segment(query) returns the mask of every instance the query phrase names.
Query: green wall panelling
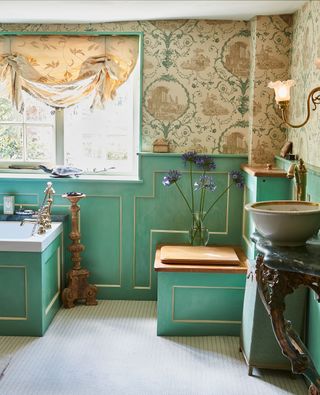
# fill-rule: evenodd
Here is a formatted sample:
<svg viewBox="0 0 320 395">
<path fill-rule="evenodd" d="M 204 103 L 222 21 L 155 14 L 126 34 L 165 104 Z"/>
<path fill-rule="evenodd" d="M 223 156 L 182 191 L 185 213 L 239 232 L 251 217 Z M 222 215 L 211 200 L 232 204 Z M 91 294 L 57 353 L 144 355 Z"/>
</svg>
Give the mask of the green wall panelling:
<svg viewBox="0 0 320 395">
<path fill-rule="evenodd" d="M 310 292 L 309 296 L 308 319 L 307 345 L 311 355 L 316 367 L 320 372 L 320 343 L 319 339 L 320 317 L 320 305 L 314 296 L 314 292 Z M 307 198 L 311 201 L 320 202 L 320 168 L 308 168 L 307 179 Z"/>
<path fill-rule="evenodd" d="M 320 371 L 320 339 L 319 335 L 320 321 L 320 304 L 316 299 L 315 294 L 313 291 L 309 293 L 309 301 L 308 320 L 308 324 L 307 341 L 308 349 L 315 365 L 318 371 Z"/>
<path fill-rule="evenodd" d="M 90 272 L 90 282 L 98 285 L 97 297 L 101 299 L 128 299 L 155 300 L 157 293 L 156 275 L 153 271 L 153 262 L 156 243 L 188 242 L 187 233 L 191 223 L 191 217 L 181 199 L 177 194 L 176 187 L 164 188 L 160 181 L 169 169 L 179 169 L 182 173 L 186 171 L 179 154 L 165 154 L 139 153 L 141 181 L 106 181 L 84 180 L 80 177 L 72 179 L 26 179 L 22 177 L 18 179 L 0 179 L 0 194 L 21 194 L 21 204 L 26 207 L 42 200 L 44 187 L 47 181 L 52 181 L 56 192 L 53 205 L 53 214 L 69 214 L 69 202 L 60 196 L 67 191 L 80 191 L 88 196 L 80 202 L 80 215 L 81 241 L 85 247 L 82 263 Z M 224 196 L 208 216 L 207 224 L 210 229 L 210 244 L 241 244 L 242 213 L 241 212 L 243 192 L 232 186 L 229 194 Z M 241 163 L 246 162 L 246 156 L 238 155 L 216 155 L 217 168 L 215 172 L 219 188 L 226 185 L 227 173 L 234 169 L 239 169 Z M 64 276 L 71 267 L 70 254 L 66 248 L 70 243 L 68 236 L 70 229 L 70 217 L 64 229 L 64 241 L 65 265 Z M 23 197 L 33 195 L 33 201 Z M 218 190 L 211 197 L 217 196 Z"/>
<path fill-rule="evenodd" d="M 20 252 L 0 252 L 0 335 L 31 336 L 42 336 L 60 306 L 60 299 L 59 301 L 60 289 L 56 287 L 60 282 L 60 269 L 56 266 L 62 262 L 61 253 L 61 242 L 59 236 L 42 253 Z M 9 304 L 9 310 L 5 307 Z"/>
<path fill-rule="evenodd" d="M 245 280 L 245 274 L 217 273 L 171 272 L 158 272 L 157 333 L 159 335 L 179 336 L 220 335 L 230 335 L 234 336 L 239 335 L 240 329 Z"/>
</svg>

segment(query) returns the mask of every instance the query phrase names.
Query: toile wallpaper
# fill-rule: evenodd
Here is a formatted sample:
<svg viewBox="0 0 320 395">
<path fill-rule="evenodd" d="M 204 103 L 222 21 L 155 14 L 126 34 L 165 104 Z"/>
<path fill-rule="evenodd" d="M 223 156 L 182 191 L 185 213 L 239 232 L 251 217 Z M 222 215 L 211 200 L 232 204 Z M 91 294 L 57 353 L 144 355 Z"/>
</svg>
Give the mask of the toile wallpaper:
<svg viewBox="0 0 320 395">
<path fill-rule="evenodd" d="M 166 138 L 170 143 L 170 152 L 182 152 L 193 149 L 205 153 L 248 154 L 252 162 L 267 162 L 278 152 L 285 139 L 285 130 L 279 127 L 280 121 L 274 105 L 272 93 L 266 87 L 269 79 L 286 79 L 291 35 L 291 18 L 276 16 L 274 17 L 257 17 L 252 23 L 243 21 L 188 20 L 162 21 L 150 21 L 70 25 L 0 24 L 0 31 L 52 32 L 111 31 L 125 32 L 136 31 L 144 31 L 143 107 L 142 151 L 152 151 L 152 143 L 159 138 Z M 251 35 L 252 27 L 255 35 Z"/>
<path fill-rule="evenodd" d="M 310 1 L 294 15 L 293 34 L 291 77 L 296 81 L 296 86 L 291 89 L 291 115 L 290 120 L 293 123 L 300 123 L 306 118 L 306 102 L 308 94 L 310 90 L 320 85 L 320 70 L 315 67 L 315 60 L 320 57 L 320 48 L 319 44 L 320 38 L 320 1 Z M 311 111 L 311 116 L 309 121 L 304 127 L 296 129 L 289 129 L 289 138 L 293 143 L 294 152 L 298 154 L 309 164 L 320 168 L 320 157 L 319 153 L 320 139 L 320 113 L 318 108 L 315 112 Z"/>
<path fill-rule="evenodd" d="M 274 98 L 274 91 L 267 87 L 269 81 L 286 80 L 289 78 L 289 63 L 291 47 L 292 29 L 292 17 L 289 15 L 281 16 L 259 16 L 251 21 L 251 30 L 254 32 L 252 42 L 252 58 L 250 74 L 250 83 L 253 85 L 250 90 L 251 94 L 250 131 L 250 144 L 249 159 L 250 163 L 263 163 L 272 162 L 275 155 L 279 155 L 281 148 L 287 138 L 286 129 L 282 123 Z"/>
</svg>

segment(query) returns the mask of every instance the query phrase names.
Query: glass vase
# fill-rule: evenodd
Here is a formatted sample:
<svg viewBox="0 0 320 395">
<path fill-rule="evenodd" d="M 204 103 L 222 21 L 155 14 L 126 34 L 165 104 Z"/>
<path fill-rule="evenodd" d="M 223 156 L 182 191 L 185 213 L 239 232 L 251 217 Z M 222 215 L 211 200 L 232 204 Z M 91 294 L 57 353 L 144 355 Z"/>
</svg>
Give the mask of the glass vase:
<svg viewBox="0 0 320 395">
<path fill-rule="evenodd" d="M 206 246 L 209 240 L 209 231 L 207 227 L 205 226 L 204 221 L 205 212 L 201 213 L 200 212 L 196 212 L 194 213 L 193 214 L 192 222 L 192 226 L 189 232 L 189 240 L 191 245 L 196 246 Z"/>
</svg>

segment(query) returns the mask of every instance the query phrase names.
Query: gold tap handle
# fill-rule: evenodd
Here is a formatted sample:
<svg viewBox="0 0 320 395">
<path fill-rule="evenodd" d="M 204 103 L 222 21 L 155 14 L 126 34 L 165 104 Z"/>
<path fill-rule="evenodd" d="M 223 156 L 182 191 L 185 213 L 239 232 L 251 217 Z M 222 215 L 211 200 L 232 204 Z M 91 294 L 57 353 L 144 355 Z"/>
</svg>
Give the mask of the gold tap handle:
<svg viewBox="0 0 320 395">
<path fill-rule="evenodd" d="M 304 163 L 303 158 L 302 160 L 300 157 L 298 166 L 299 168 L 299 172 L 302 173 L 307 173 L 307 170 Z"/>
<path fill-rule="evenodd" d="M 53 201 L 52 195 L 55 194 L 55 191 L 52 186 L 52 182 L 48 182 L 47 184 L 47 188 L 44 191 L 45 195 L 45 199 L 47 196 L 48 209 L 48 213 L 50 217 L 51 212 L 51 208 Z"/>
<path fill-rule="evenodd" d="M 55 194 L 55 191 L 52 186 L 52 182 L 48 182 L 47 185 L 46 190 L 45 188 L 44 192 L 50 199 L 51 195 Z"/>
</svg>

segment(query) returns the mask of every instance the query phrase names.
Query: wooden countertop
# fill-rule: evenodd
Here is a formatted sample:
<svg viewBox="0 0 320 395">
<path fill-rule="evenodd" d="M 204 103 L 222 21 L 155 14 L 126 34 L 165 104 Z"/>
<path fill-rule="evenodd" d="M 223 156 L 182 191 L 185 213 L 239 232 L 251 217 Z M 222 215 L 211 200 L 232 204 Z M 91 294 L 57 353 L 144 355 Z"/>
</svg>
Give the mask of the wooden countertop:
<svg viewBox="0 0 320 395">
<path fill-rule="evenodd" d="M 162 272 L 187 272 L 226 273 L 233 273 L 235 274 L 246 273 L 249 263 L 247 258 L 242 249 L 238 246 L 232 246 L 240 260 L 240 265 L 234 265 L 230 266 L 226 265 L 201 265 L 197 264 L 193 265 L 189 264 L 188 265 L 182 264 L 165 264 L 161 262 L 160 257 L 160 250 L 163 245 L 159 245 L 156 250 L 155 259 L 154 265 L 155 271 Z"/>
<path fill-rule="evenodd" d="M 247 173 L 252 176 L 261 177 L 271 177 L 286 178 L 287 174 L 285 170 L 274 167 L 270 168 L 272 169 L 267 169 L 267 165 L 257 165 L 241 164 L 241 169 Z"/>
</svg>

